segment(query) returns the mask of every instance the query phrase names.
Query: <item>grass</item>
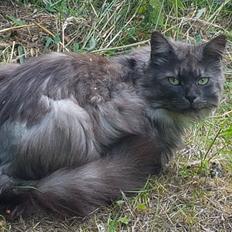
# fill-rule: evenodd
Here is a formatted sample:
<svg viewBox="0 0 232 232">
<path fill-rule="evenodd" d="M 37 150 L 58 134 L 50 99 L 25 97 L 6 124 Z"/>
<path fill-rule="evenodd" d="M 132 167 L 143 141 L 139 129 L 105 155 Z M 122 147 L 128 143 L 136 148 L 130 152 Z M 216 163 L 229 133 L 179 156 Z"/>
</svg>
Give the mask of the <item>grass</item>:
<svg viewBox="0 0 232 232">
<path fill-rule="evenodd" d="M 191 130 L 186 131 L 185 146 L 176 156 L 167 169 L 165 175 L 152 177 L 136 197 L 128 199 L 125 195 L 111 207 L 100 209 L 90 217 L 85 219 L 75 218 L 60 219 L 53 215 L 40 214 L 25 220 L 21 218 L 19 221 L 9 223 L 2 217 L 0 221 L 0 231 L 102 231 L 112 232 L 124 231 L 232 231 L 232 105 L 232 0 L 206 0 L 183 1 L 179 0 L 160 1 L 156 0 L 106 0 L 102 1 L 66 0 L 31 0 L 9 1 L 0 2 L 0 62 L 24 62 L 25 58 L 52 51 L 92 52 L 107 55 L 125 52 L 130 49 L 148 43 L 150 32 L 156 29 L 174 38 L 198 43 L 209 39 L 221 33 L 225 33 L 229 41 L 225 58 L 226 70 L 225 94 L 219 110 L 210 118 L 193 126 Z"/>
</svg>

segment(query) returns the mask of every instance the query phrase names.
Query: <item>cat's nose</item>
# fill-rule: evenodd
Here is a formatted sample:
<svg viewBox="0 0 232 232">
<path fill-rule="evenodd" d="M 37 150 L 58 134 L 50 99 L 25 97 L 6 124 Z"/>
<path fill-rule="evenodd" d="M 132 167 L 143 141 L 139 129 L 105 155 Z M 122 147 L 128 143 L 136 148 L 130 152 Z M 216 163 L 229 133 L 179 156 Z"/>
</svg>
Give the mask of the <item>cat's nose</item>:
<svg viewBox="0 0 232 232">
<path fill-rule="evenodd" d="M 185 98 L 192 104 L 195 100 L 197 97 L 196 95 L 186 95 Z"/>
</svg>

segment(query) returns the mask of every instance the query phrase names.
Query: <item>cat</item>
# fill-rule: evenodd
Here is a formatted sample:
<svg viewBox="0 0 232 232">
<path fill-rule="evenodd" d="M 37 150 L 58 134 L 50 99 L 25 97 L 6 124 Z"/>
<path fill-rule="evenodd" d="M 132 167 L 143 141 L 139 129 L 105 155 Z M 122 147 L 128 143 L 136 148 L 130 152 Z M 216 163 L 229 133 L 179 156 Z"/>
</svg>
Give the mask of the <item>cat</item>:
<svg viewBox="0 0 232 232">
<path fill-rule="evenodd" d="M 150 45 L 136 49 L 128 54 L 109 58 L 93 54 L 53 53 L 30 59 L 26 63 L 19 65 L 12 64 L 0 67 L 0 178 L 0 202 L 3 212 L 8 212 L 8 216 L 13 218 L 25 214 L 32 208 L 41 207 L 63 215 L 67 214 L 85 216 L 99 207 L 107 204 L 120 197 L 122 192 L 128 193 L 139 190 L 144 184 L 149 176 L 160 173 L 181 143 L 181 137 L 185 128 L 192 122 L 205 116 L 218 106 L 223 90 L 224 75 L 222 68 L 222 59 L 226 44 L 226 39 L 224 35 L 220 35 L 206 43 L 193 45 L 168 39 L 156 31 L 151 34 Z"/>
</svg>

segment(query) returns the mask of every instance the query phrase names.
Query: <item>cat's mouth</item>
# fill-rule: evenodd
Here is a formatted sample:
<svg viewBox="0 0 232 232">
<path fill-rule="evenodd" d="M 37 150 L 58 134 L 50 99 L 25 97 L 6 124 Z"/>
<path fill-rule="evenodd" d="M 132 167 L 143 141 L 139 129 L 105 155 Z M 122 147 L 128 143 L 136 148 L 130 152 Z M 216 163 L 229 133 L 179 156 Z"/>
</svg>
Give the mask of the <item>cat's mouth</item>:
<svg viewBox="0 0 232 232">
<path fill-rule="evenodd" d="M 178 111 L 175 111 L 190 118 L 194 120 L 198 120 L 206 117 L 212 113 L 212 111 L 216 109 L 217 107 L 217 105 L 210 105 L 200 106 L 202 107 L 192 105 L 188 107 L 187 107 L 184 109 L 174 109 Z"/>
<path fill-rule="evenodd" d="M 217 108 L 217 105 L 203 102 L 205 103 L 199 103 L 199 101 L 196 105 L 196 103 L 182 104 L 181 103 L 177 104 L 178 103 L 172 104 L 158 104 L 156 103 L 152 105 L 152 108 L 155 109 L 163 109 L 174 112 L 182 114 L 194 114 L 198 115 L 202 113 L 203 112 L 209 112 Z"/>
</svg>

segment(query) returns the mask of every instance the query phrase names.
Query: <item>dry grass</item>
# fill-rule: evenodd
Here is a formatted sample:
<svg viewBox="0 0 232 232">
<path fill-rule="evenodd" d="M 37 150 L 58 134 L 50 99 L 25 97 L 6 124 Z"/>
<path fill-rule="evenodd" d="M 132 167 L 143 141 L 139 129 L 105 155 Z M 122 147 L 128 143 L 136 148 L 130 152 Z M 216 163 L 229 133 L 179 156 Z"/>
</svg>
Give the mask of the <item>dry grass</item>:
<svg viewBox="0 0 232 232">
<path fill-rule="evenodd" d="M 104 7 L 100 7 L 92 1 L 80 1 L 79 5 L 74 1 L 50 1 L 63 3 L 59 5 L 46 5 L 49 12 L 45 10 L 41 1 L 36 1 L 36 6 L 18 4 L 13 1 L 4 1 L 0 3 L 0 62 L 23 62 L 25 58 L 38 55 L 52 50 L 59 51 L 94 52 L 110 55 L 147 43 L 151 28 L 157 28 L 169 35 L 176 38 L 182 38 L 192 42 L 206 40 L 222 32 L 229 37 L 228 50 L 225 57 L 227 81 L 225 85 L 225 95 L 220 108 L 215 115 L 207 120 L 196 125 L 187 132 L 185 146 L 171 163 L 164 174 L 149 180 L 144 188 L 136 197 L 128 199 L 122 194 L 122 199 L 109 208 L 100 209 L 88 218 L 74 218 L 60 219 L 55 215 L 40 213 L 36 216 L 10 223 L 3 218 L 0 221 L 0 231 L 102 231 L 196 231 L 232 231 L 232 107 L 232 32 L 231 1 L 226 1 L 214 7 L 213 1 L 207 1 L 209 5 L 196 5 L 202 1 L 196 1 L 189 7 L 183 6 L 177 1 L 164 9 L 164 1 L 154 1 L 157 5 L 156 15 L 150 14 L 144 5 L 145 1 L 112 0 L 114 1 L 103 1 Z M 61 5 L 66 2 L 70 4 Z"/>
</svg>

